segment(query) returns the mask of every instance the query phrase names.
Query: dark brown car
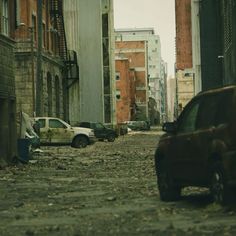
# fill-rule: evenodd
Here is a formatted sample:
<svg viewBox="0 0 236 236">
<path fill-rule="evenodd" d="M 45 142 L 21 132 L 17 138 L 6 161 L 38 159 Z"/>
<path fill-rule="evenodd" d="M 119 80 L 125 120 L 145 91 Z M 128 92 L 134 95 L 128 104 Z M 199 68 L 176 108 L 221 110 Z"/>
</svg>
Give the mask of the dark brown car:
<svg viewBox="0 0 236 236">
<path fill-rule="evenodd" d="M 231 199 L 233 194 L 235 194 L 236 186 L 236 86 L 231 86 L 200 93 L 194 97 L 185 108 L 179 117 L 177 121 L 163 124 L 163 130 L 168 132 L 162 136 L 157 147 L 155 155 L 155 162 L 159 192 L 162 200 L 167 201 L 177 200 L 180 196 L 181 192 L 181 188 L 188 186 L 196 186 L 209 187 L 215 202 L 224 203 Z"/>
</svg>

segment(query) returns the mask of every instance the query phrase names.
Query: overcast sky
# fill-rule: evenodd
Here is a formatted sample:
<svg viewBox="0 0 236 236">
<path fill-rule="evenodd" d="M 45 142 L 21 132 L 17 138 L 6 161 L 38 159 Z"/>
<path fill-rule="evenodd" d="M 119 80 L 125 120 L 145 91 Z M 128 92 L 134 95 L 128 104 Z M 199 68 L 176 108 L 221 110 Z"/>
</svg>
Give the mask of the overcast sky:
<svg viewBox="0 0 236 236">
<path fill-rule="evenodd" d="M 162 56 L 163 60 L 168 63 L 168 75 L 174 75 L 175 51 L 175 0 L 114 0 L 114 12 L 115 28 L 131 28 L 135 27 L 137 28 L 150 27 L 155 29 L 155 33 L 160 36 L 161 44 Z"/>
</svg>

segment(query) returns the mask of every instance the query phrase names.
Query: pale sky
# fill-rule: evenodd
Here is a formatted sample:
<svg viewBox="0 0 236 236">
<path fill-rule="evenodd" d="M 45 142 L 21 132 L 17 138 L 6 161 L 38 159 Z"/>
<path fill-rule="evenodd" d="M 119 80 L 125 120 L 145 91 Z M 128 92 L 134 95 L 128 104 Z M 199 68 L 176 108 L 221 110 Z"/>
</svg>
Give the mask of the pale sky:
<svg viewBox="0 0 236 236">
<path fill-rule="evenodd" d="M 115 28 L 137 28 L 150 27 L 155 29 L 155 34 L 160 35 L 161 45 L 161 54 L 164 61 L 168 63 L 168 75 L 174 76 L 175 50 L 175 0 L 114 0 L 114 14 Z"/>
</svg>

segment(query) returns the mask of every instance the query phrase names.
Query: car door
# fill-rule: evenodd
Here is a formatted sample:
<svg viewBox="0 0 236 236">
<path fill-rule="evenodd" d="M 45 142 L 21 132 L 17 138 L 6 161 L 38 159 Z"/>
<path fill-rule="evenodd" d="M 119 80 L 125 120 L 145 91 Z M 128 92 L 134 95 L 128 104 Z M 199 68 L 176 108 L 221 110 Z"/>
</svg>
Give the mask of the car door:
<svg viewBox="0 0 236 236">
<path fill-rule="evenodd" d="M 171 160 L 171 164 L 173 176 L 177 179 L 183 180 L 187 180 L 192 178 L 192 170 L 194 167 L 192 164 L 192 160 L 196 155 L 195 151 L 195 146 L 193 140 L 193 134 L 196 129 L 196 122 L 200 103 L 200 99 L 196 99 L 188 105 L 184 110 L 179 119 L 177 123 L 177 131 L 176 135 L 172 139 L 172 143 L 171 147 L 173 147 L 172 153 L 173 156 Z"/>
<path fill-rule="evenodd" d="M 227 145 L 228 136 L 226 126 L 230 116 L 230 111 L 229 109 L 232 98 L 232 91 L 228 91 L 224 93 L 217 93 L 208 95 L 203 98 L 199 111 L 199 114 L 196 126 L 196 132 L 194 132 L 193 139 L 197 156 L 192 162 L 194 167 L 193 169 L 196 182 L 203 182 L 207 178 L 208 170 L 208 159 L 211 152 L 212 142 L 216 140 L 221 140 Z"/>
<path fill-rule="evenodd" d="M 104 126 L 100 123 L 95 123 L 94 126 L 95 126 L 94 128 L 95 134 L 97 138 L 102 138 L 100 139 L 104 138 L 102 139 L 106 138 L 106 130 Z"/>
<path fill-rule="evenodd" d="M 48 134 L 51 143 L 62 143 L 67 144 L 71 143 L 74 132 L 72 128 L 68 125 L 68 126 L 58 119 L 50 118 L 48 122 L 49 122 L 48 125 L 49 129 L 48 130 Z"/>
<path fill-rule="evenodd" d="M 39 122 L 40 128 L 40 141 L 43 145 L 43 143 L 47 143 L 47 136 L 48 128 L 47 119 L 43 118 L 40 118 L 36 120 Z"/>
<path fill-rule="evenodd" d="M 207 163 L 209 150 L 211 143 L 215 130 L 215 117 L 218 104 L 219 97 L 215 94 L 210 94 L 203 97 L 199 111 L 198 118 L 196 124 L 196 129 L 193 133 L 192 140 L 194 147 L 195 153 L 194 158 L 191 159 L 193 167 L 192 170 L 193 181 L 201 183 L 206 179 L 207 171 Z"/>
</svg>

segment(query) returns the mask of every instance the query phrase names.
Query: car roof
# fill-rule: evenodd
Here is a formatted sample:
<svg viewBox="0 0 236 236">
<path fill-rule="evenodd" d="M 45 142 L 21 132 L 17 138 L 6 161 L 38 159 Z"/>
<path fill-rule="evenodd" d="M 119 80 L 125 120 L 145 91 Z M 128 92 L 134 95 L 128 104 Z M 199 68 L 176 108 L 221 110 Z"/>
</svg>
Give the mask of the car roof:
<svg viewBox="0 0 236 236">
<path fill-rule="evenodd" d="M 234 90 L 236 89 L 236 85 L 230 85 L 228 86 L 227 86 L 216 88 L 211 89 L 199 92 L 196 96 L 197 97 L 198 97 L 209 94 L 213 94 L 218 93 L 229 90 Z"/>
</svg>

